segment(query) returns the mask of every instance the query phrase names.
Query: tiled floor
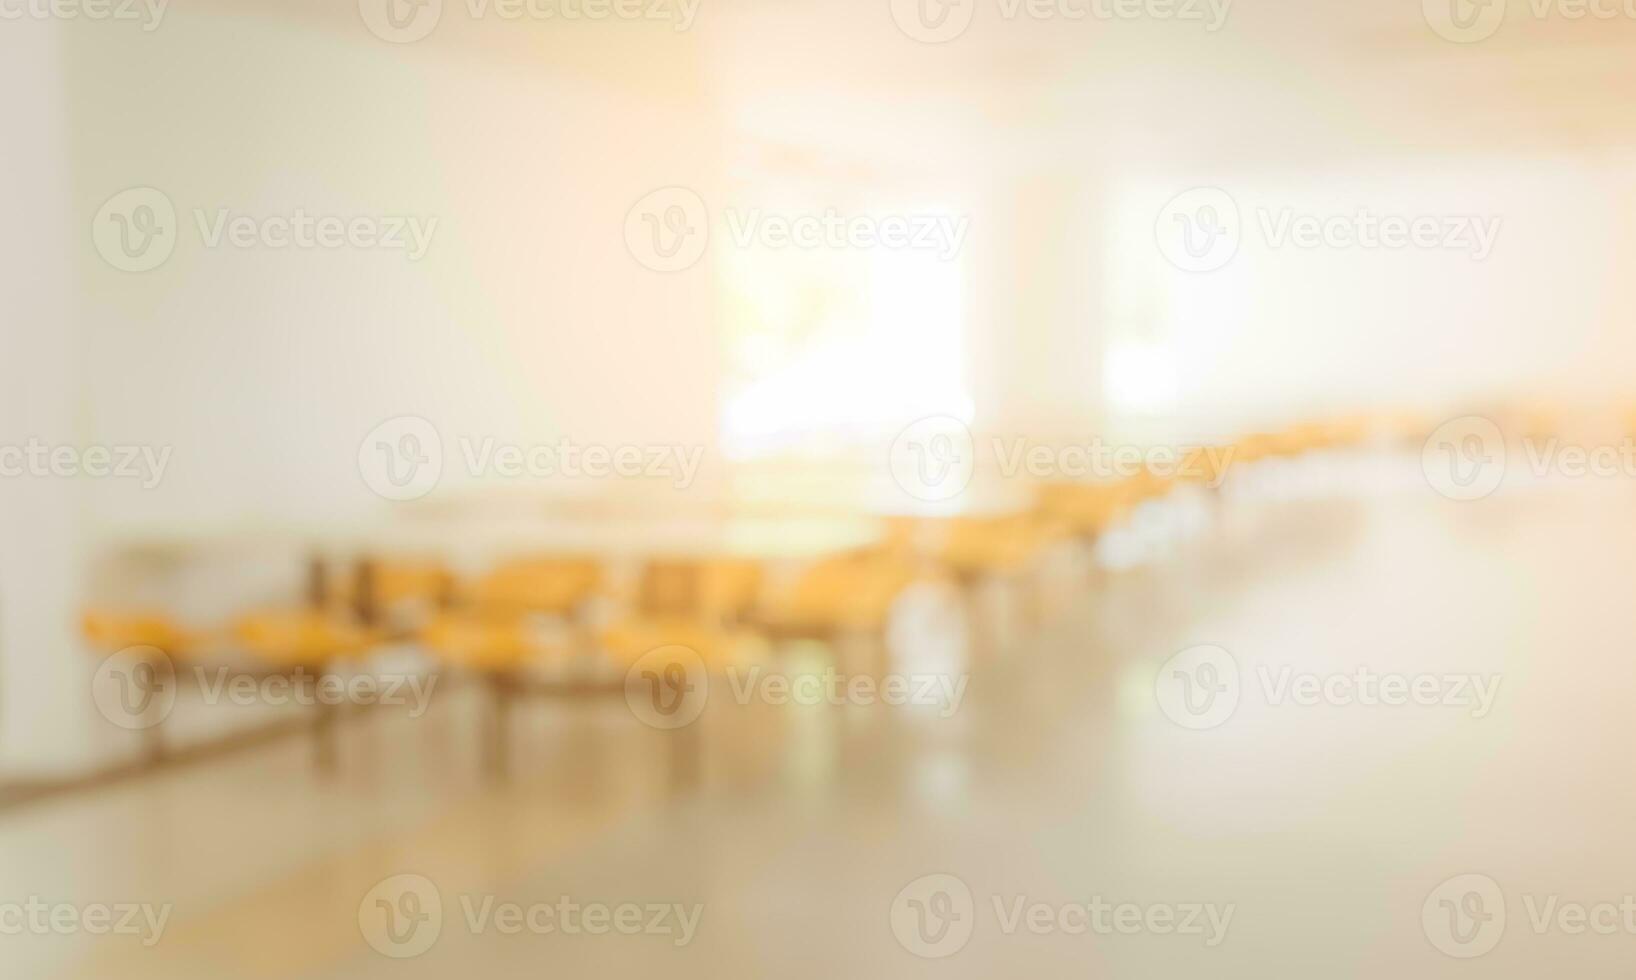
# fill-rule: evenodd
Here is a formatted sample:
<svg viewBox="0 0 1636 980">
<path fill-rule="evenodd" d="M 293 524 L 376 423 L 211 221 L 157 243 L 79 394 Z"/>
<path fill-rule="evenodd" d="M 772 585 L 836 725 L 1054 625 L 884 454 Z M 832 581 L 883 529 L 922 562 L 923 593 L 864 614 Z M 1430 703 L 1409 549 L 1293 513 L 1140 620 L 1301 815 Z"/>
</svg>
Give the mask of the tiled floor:
<svg viewBox="0 0 1636 980">
<path fill-rule="evenodd" d="M 349 731 L 339 776 L 318 777 L 296 741 L 83 797 L 40 804 L 0 818 L 0 900 L 171 904 L 163 940 L 146 949 L 138 937 L 0 936 L 23 977 L 284 978 L 627 976 L 1357 976 L 1624 977 L 1636 949 L 1636 924 L 1616 907 L 1636 890 L 1636 790 L 1628 771 L 1636 661 L 1631 655 L 1636 487 L 1608 483 L 1511 489 L 1477 504 L 1448 503 L 1410 480 L 1389 487 L 1363 496 L 1312 488 L 1292 499 L 1235 500 L 1160 560 L 1082 583 L 1044 621 L 976 659 L 960 710 L 739 705 L 714 696 L 698 731 L 706 756 L 697 784 L 676 784 L 670 734 L 641 727 L 619 702 L 526 712 L 518 718 L 514 774 L 496 784 L 478 767 L 475 696 L 450 697 L 420 723 L 379 716 Z M 1192 661 L 1165 662 L 1197 643 L 1223 647 L 1239 675 L 1232 715 L 1184 715 L 1179 725 L 1154 693 Z M 564 934 L 564 901 L 643 906 L 638 934 Z M 1431 704 L 1348 704 L 1360 668 L 1423 685 Z M 473 923 L 507 903 L 552 906 L 549 934 Z M 409 873 L 432 883 L 443 914 L 413 904 L 381 881 Z M 422 927 L 386 937 L 380 897 L 393 911 Z M 1320 704 L 1302 705 L 1300 675 L 1311 675 Z M 681 906 L 650 928 L 648 906 Z"/>
</svg>

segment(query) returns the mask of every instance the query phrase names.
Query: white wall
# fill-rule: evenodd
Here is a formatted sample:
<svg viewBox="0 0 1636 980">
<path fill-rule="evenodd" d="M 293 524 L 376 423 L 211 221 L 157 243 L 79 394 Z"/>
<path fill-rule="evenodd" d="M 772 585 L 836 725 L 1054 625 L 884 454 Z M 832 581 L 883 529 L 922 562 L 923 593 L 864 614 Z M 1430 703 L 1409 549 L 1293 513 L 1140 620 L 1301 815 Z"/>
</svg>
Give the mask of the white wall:
<svg viewBox="0 0 1636 980">
<path fill-rule="evenodd" d="M 1616 408 L 1629 400 L 1628 369 L 1636 344 L 1627 326 L 1636 304 L 1628 270 L 1636 259 L 1636 239 L 1624 217 L 1636 186 L 1627 155 L 1551 157 L 1409 157 L 1306 171 L 1264 170 L 1133 177 L 1114 193 L 1123 205 L 1111 231 L 1117 252 L 1127 257 L 1114 286 L 1127 299 L 1114 305 L 1146 315 L 1175 358 L 1177 395 L 1174 416 L 1183 426 L 1211 423 L 1220 429 L 1276 425 L 1289 418 L 1372 407 L 1441 411 L 1511 399 L 1539 399 L 1575 406 Z M 1482 260 L 1461 251 L 1274 246 L 1260 228 L 1261 214 L 1350 215 L 1362 206 L 1379 215 L 1480 216 L 1501 221 L 1492 253 Z M 1198 185 L 1218 186 L 1233 193 L 1242 216 L 1242 248 L 1228 266 L 1209 272 L 1182 272 L 1167 265 L 1152 246 L 1154 217 L 1171 194 Z"/>
<path fill-rule="evenodd" d="M 179 9 L 141 46 L 103 35 L 81 35 L 71 68 L 76 207 L 87 221 L 107 196 L 130 185 L 151 184 L 171 197 L 185 225 L 175 255 L 159 270 L 134 276 L 110 269 L 87 247 L 79 251 L 89 310 L 84 362 L 91 430 L 97 440 L 173 444 L 171 472 L 156 491 L 135 495 L 100 486 L 97 519 L 124 527 L 329 521 L 382 508 L 360 480 L 355 457 L 363 435 L 386 417 L 420 414 L 440 428 L 448 457 L 459 434 L 529 444 L 567 437 L 579 443 L 667 442 L 713 445 L 716 356 L 710 267 L 664 276 L 637 265 L 623 243 L 624 215 L 650 189 L 674 183 L 708 189 L 718 178 L 716 125 L 692 75 L 694 56 L 684 35 L 671 46 L 618 23 L 579 38 L 574 59 L 511 49 L 528 25 L 486 24 L 490 51 L 473 47 L 458 24 L 416 45 L 394 46 L 376 40 L 352 17 L 255 22 L 196 5 Z M 396 253 L 211 249 L 192 226 L 193 209 L 288 215 L 297 206 L 315 214 L 412 214 L 439 221 L 430 252 L 417 264 Z M 438 494 L 457 493 L 465 476 L 448 465 Z"/>
<path fill-rule="evenodd" d="M 389 46 L 363 30 L 354 4 L 283 8 L 180 1 L 151 35 L 125 25 L 21 23 L 0 34 L 0 76 L 19 97 L 7 101 L 0 175 L 8 218 L 0 244 L 8 275 L 0 375 L 0 442 L 171 447 L 169 468 L 156 488 L 118 480 L 0 480 L 0 776 L 65 774 L 137 747 L 95 715 L 78 622 L 97 559 L 125 542 L 242 529 L 332 528 L 390 512 L 357 472 L 362 437 L 384 418 L 420 414 L 442 431 L 449 460 L 438 496 L 455 496 L 475 482 L 455 464 L 457 435 L 508 442 L 703 446 L 713 466 L 717 349 L 711 262 L 668 276 L 639 266 L 622 237 L 627 210 L 652 188 L 685 183 L 708 196 L 720 177 L 718 125 L 697 77 L 697 41 L 642 25 L 580 25 L 565 37 L 522 24 L 456 24 L 415 46 Z M 417 264 L 396 253 L 206 249 L 192 219 L 194 209 L 289 215 L 298 206 L 313 214 L 434 216 L 439 222 L 430 252 Z M 98 256 L 88 228 L 109 196 L 136 185 L 162 189 L 182 218 L 175 254 L 153 272 L 121 272 Z M 536 487 L 540 491 L 604 492 L 605 486 Z M 693 489 L 708 495 L 710 472 Z"/>
<path fill-rule="evenodd" d="M 75 363 L 83 342 L 74 316 L 72 259 L 77 228 L 71 205 L 67 131 L 63 106 L 61 30 L 50 22 L 22 22 L 0 32 L 0 84 L 19 97 L 7 99 L 2 132 L 8 150 L 0 155 L 0 211 L 9 216 L 0 230 L 0 265 L 7 269 L 5 295 L 0 304 L 0 445 L 24 446 L 32 439 L 51 445 L 75 444 L 82 382 Z M 32 774 L 87 758 L 101 730 L 89 694 L 90 667 L 72 640 L 79 593 L 78 569 L 83 539 L 83 487 L 58 477 L 0 477 L 0 774 Z"/>
</svg>

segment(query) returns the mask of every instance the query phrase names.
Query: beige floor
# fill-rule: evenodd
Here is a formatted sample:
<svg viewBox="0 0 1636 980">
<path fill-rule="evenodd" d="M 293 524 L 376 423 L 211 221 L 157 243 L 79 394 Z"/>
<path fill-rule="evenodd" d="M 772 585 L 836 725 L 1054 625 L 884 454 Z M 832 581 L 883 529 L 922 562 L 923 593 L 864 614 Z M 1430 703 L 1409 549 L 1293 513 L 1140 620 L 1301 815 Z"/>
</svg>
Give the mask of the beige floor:
<svg viewBox="0 0 1636 980">
<path fill-rule="evenodd" d="M 453 696 L 417 724 L 381 716 L 348 731 L 340 776 L 319 778 L 296 741 L 93 795 L 41 804 L 0 817 L 0 901 L 145 902 L 174 906 L 163 940 L 149 949 L 133 938 L 0 937 L 18 977 L 285 978 L 633 976 L 917 977 L 989 976 L 1448 977 L 1626 976 L 1636 957 L 1636 933 L 1601 935 L 1537 915 L 1636 895 L 1635 790 L 1628 761 L 1633 738 L 1636 487 L 1610 483 L 1514 488 L 1481 503 L 1451 504 L 1407 479 L 1365 496 L 1312 489 L 1295 500 L 1236 502 L 1161 560 L 1083 586 L 1045 622 L 974 661 L 967 700 L 953 717 L 867 706 L 803 709 L 713 702 L 700 727 L 707 754 L 697 785 L 676 783 L 669 734 L 637 726 L 621 703 L 547 708 L 518 718 L 514 776 L 500 785 L 482 777 L 471 732 L 476 702 Z M 678 948 L 670 935 L 472 935 L 460 896 L 552 904 L 565 894 L 583 902 L 702 904 L 695 938 Z M 1362 664 L 1382 673 L 1499 675 L 1499 695 L 1486 718 L 1460 706 L 1269 704 L 1257 671 L 1353 672 Z M 1194 935 L 1005 932 L 1002 911 L 1024 902 L 1233 907 L 1223 942 Z M 1244 673 L 1238 710 L 1219 727 L 1193 732 L 1164 716 L 1153 693 L 1160 665 L 1179 649 L 1204 642 L 1229 649 Z M 360 903 L 378 881 L 408 872 L 433 881 L 445 905 L 441 933 L 424 954 L 392 960 L 369 948 L 360 925 Z M 933 872 L 956 876 L 972 895 L 970 942 L 943 959 L 917 957 L 893 933 L 904 887 Z M 1465 961 L 1434 948 L 1440 896 L 1460 904 L 1469 888 L 1442 885 L 1462 873 L 1492 878 L 1508 913 L 1493 950 Z"/>
</svg>

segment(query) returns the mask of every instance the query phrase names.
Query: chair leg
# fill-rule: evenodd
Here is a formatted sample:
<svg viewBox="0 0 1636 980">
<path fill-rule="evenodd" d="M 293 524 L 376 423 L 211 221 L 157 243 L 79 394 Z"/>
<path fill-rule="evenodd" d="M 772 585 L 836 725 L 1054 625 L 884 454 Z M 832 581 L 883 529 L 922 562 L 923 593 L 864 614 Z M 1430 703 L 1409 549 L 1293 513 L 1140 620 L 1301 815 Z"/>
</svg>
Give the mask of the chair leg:
<svg viewBox="0 0 1636 980">
<path fill-rule="evenodd" d="M 338 704 L 327 704 L 320 702 L 317 706 L 312 729 L 315 767 L 323 774 L 332 774 L 337 766 L 338 749 L 337 744 L 337 734 L 342 706 Z"/>
<path fill-rule="evenodd" d="M 702 715 L 691 723 L 662 733 L 670 742 L 670 778 L 672 791 L 681 794 L 700 786 L 705 742 L 703 735 L 705 719 Z"/>
<path fill-rule="evenodd" d="M 504 775 L 509 767 L 510 727 L 511 708 L 515 693 L 515 683 L 510 673 L 503 671 L 496 671 L 488 675 L 487 684 L 489 691 L 489 713 L 485 749 L 485 764 L 490 773 L 497 776 Z"/>
<path fill-rule="evenodd" d="M 876 667 L 876 680 L 883 681 L 892 673 L 894 664 L 887 622 L 883 620 L 879 625 L 868 630 L 865 635 L 867 641 L 872 647 L 871 653 Z"/>
<path fill-rule="evenodd" d="M 967 623 L 969 650 L 974 660 L 989 654 L 997 647 L 998 624 L 985 606 L 985 585 L 987 580 L 981 573 L 967 572 L 957 575 L 956 581 L 959 597 L 960 611 Z"/>
<path fill-rule="evenodd" d="M 145 729 L 143 737 L 144 743 L 144 763 L 146 767 L 157 769 L 167 761 L 168 752 L 163 732 L 163 722 L 157 722 Z"/>
<path fill-rule="evenodd" d="M 312 728 L 314 765 L 318 771 L 326 775 L 332 774 L 337 769 L 338 751 L 338 734 L 344 706 L 340 704 L 329 704 L 320 699 L 315 708 Z M 323 689 L 323 682 L 328 675 L 324 666 L 315 671 L 315 692 Z M 299 684 L 301 675 L 298 671 L 291 679 L 292 686 Z"/>
<path fill-rule="evenodd" d="M 145 709 L 147 723 L 143 735 L 144 764 L 150 768 L 157 768 L 167 761 L 168 750 L 164 732 L 164 719 L 155 717 L 158 711 L 158 698 L 151 698 Z M 154 660 L 147 660 L 159 682 L 171 684 L 174 696 L 177 681 L 171 661 L 163 655 Z"/>
<path fill-rule="evenodd" d="M 1018 575 L 1014 580 L 1022 594 L 1020 602 L 1023 622 L 1030 633 L 1035 633 L 1044 626 L 1048 618 L 1048 613 L 1046 593 L 1049 587 L 1048 577 L 1042 561 L 1036 560 L 1033 565 Z"/>
</svg>

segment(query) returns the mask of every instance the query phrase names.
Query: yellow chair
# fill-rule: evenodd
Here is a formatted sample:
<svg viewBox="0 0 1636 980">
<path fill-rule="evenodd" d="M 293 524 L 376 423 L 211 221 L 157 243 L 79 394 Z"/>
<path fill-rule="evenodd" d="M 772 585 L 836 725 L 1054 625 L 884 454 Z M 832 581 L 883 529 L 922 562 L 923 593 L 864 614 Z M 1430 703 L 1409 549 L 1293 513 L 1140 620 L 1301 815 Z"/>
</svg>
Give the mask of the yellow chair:
<svg viewBox="0 0 1636 980">
<path fill-rule="evenodd" d="M 967 579 L 989 575 L 1018 575 L 1028 571 L 1046 546 L 1063 532 L 1062 524 L 1024 514 L 981 518 L 956 518 L 948 521 L 936 557 L 940 563 Z"/>
<path fill-rule="evenodd" d="M 1283 455 L 1287 444 L 1277 434 L 1263 433 L 1248 433 L 1238 439 L 1233 445 L 1233 459 L 1235 463 L 1248 464 Z"/>
<path fill-rule="evenodd" d="M 1043 484 L 1040 488 L 1036 500 L 1036 511 L 1044 521 L 1066 527 L 1073 534 L 1093 537 L 1104 533 L 1128 513 L 1131 506 L 1129 490 L 1117 483 L 1085 483 L 1064 482 Z"/>
<path fill-rule="evenodd" d="M 662 616 L 658 617 L 634 617 L 617 622 L 605 629 L 600 636 L 602 649 L 617 666 L 625 670 L 653 650 L 674 646 L 685 647 L 697 653 L 706 666 L 714 669 L 750 663 L 763 657 L 769 649 L 766 639 L 754 630 L 721 626 L 686 617 Z"/>
<path fill-rule="evenodd" d="M 765 596 L 756 616 L 758 621 L 779 634 L 829 637 L 842 630 L 883 631 L 895 601 L 916 578 L 915 566 L 907 557 L 873 549 L 821 560 L 800 574 L 790 587 Z"/>
<path fill-rule="evenodd" d="M 1132 508 L 1146 501 L 1159 498 L 1170 492 L 1174 483 L 1174 477 L 1158 474 L 1146 466 L 1137 472 L 1116 485 L 1117 491 L 1123 495 L 1128 505 Z"/>
<path fill-rule="evenodd" d="M 1540 401 L 1530 401 L 1517 408 L 1517 429 L 1522 439 L 1543 442 L 1562 437 L 1572 429 L 1571 413 L 1562 406 Z"/>
<path fill-rule="evenodd" d="M 1185 454 L 1178 467 L 1177 478 L 1182 481 L 1201 484 L 1210 487 L 1219 487 L 1235 461 L 1232 447 L 1196 447 Z"/>
<path fill-rule="evenodd" d="M 658 560 L 648 562 L 642 570 L 632 613 L 603 631 L 600 646 L 616 662 L 626 667 L 653 649 L 673 645 L 691 648 L 710 666 L 740 662 L 765 652 L 765 643 L 756 633 L 736 626 L 750 616 L 760 593 L 763 572 L 758 562 L 740 559 Z"/>
<path fill-rule="evenodd" d="M 243 615 L 235 621 L 234 636 L 246 650 L 273 666 L 284 669 L 298 667 L 321 668 L 327 663 L 363 653 L 381 639 L 376 632 L 360 625 L 343 615 L 320 609 L 271 610 Z"/>
<path fill-rule="evenodd" d="M 1353 416 L 1293 426 L 1289 436 L 1298 446 L 1298 451 L 1316 451 L 1336 449 L 1359 445 L 1367 440 L 1369 427 L 1366 419 L 1358 416 Z"/>
<path fill-rule="evenodd" d="M 498 566 L 463 590 L 462 597 L 465 604 L 492 612 L 531 613 L 573 617 L 602 584 L 601 566 L 595 560 L 582 558 L 537 558 L 511 561 Z"/>
<path fill-rule="evenodd" d="M 320 608 L 309 608 L 295 610 L 268 610 L 240 616 L 234 623 L 233 633 L 241 646 L 276 671 L 298 673 L 305 670 L 322 675 L 332 663 L 362 654 L 382 640 L 381 634 L 354 621 L 349 615 Z M 321 701 L 312 721 L 316 764 L 327 772 L 335 767 L 338 751 L 335 730 L 344 706 Z"/>
<path fill-rule="evenodd" d="M 410 610 L 434 609 L 448 604 L 452 600 L 455 583 L 454 576 L 442 561 L 434 558 L 367 558 L 358 562 L 354 575 L 340 579 L 329 590 L 330 601 L 350 606 L 369 619 L 388 617 Z"/>
<path fill-rule="evenodd" d="M 126 648 L 142 646 L 155 648 L 174 658 L 184 656 L 193 651 L 203 638 L 199 633 L 187 631 L 166 614 L 153 612 L 118 612 L 93 608 L 82 616 L 82 632 L 87 641 L 99 651 L 110 653 Z"/>
<path fill-rule="evenodd" d="M 510 713 L 511 702 L 523 690 L 519 684 L 520 670 L 536 661 L 543 648 L 530 632 L 526 613 L 515 610 L 460 609 L 439 611 L 420 630 L 418 636 L 425 648 L 443 664 L 480 675 L 488 690 L 489 696 L 483 741 L 485 766 L 496 773 L 505 769 L 509 757 Z"/>
<path fill-rule="evenodd" d="M 543 649 L 532 637 L 525 621 L 520 615 L 469 610 L 439 612 L 420 630 L 419 639 L 439 660 L 456 667 L 483 672 L 514 670 L 533 660 Z"/>
<path fill-rule="evenodd" d="M 903 515 L 893 515 L 882 519 L 882 534 L 875 550 L 902 558 L 911 558 L 922 551 L 929 519 Z"/>
<path fill-rule="evenodd" d="M 648 562 L 642 570 L 635 603 L 638 614 L 663 617 L 689 617 L 708 622 L 730 623 L 741 620 L 754 606 L 761 586 L 762 568 L 758 562 L 742 559 L 709 559 L 705 560 L 657 560 Z"/>
<path fill-rule="evenodd" d="M 1361 430 L 1359 441 L 1374 440 L 1386 445 L 1419 448 L 1433 431 L 1438 423 L 1423 413 L 1405 410 L 1384 410 L 1358 416 L 1354 424 Z"/>
<path fill-rule="evenodd" d="M 1353 414 L 1334 419 L 1327 424 L 1328 444 L 1332 447 L 1346 448 L 1359 446 L 1368 442 L 1370 438 L 1371 422 L 1367 416 L 1360 414 Z"/>
<path fill-rule="evenodd" d="M 1310 424 L 1301 424 L 1289 427 L 1273 435 L 1274 455 L 1286 458 L 1296 457 L 1323 447 L 1324 434 L 1321 426 Z"/>
<path fill-rule="evenodd" d="M 763 583 L 763 569 L 759 562 L 740 559 L 713 560 L 706 564 L 701 587 L 701 611 L 706 617 L 731 623 L 741 621 L 751 613 L 759 597 Z"/>
<path fill-rule="evenodd" d="M 82 615 L 82 633 L 88 644 L 100 654 L 112 655 L 125 651 L 154 670 L 157 677 L 174 671 L 174 660 L 198 653 L 206 638 L 204 634 L 186 630 L 166 614 L 155 612 L 119 612 L 103 609 L 90 609 Z M 168 753 L 161 715 L 144 728 L 146 764 L 157 765 L 166 759 Z M 162 656 L 154 656 L 151 650 L 158 650 Z"/>
</svg>

